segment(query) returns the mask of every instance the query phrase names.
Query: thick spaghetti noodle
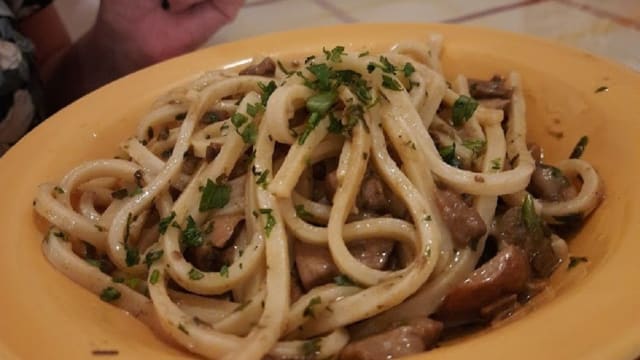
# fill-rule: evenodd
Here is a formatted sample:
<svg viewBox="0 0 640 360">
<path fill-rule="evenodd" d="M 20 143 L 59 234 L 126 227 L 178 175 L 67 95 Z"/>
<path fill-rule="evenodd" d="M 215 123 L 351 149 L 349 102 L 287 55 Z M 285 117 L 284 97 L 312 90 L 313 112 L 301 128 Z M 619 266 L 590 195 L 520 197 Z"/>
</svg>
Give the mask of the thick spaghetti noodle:
<svg viewBox="0 0 640 360">
<path fill-rule="evenodd" d="M 275 63 L 268 58 L 242 71 L 215 71 L 160 98 L 141 121 L 134 137 L 124 142 L 117 158 L 91 161 L 72 169 L 58 185 L 42 184 L 35 199 L 35 210 L 53 226 L 42 243 L 46 257 L 61 272 L 107 301 L 128 311 L 162 335 L 170 337 L 191 351 L 213 359 L 324 358 L 341 354 L 342 358 L 366 358 L 354 345 L 377 333 L 409 326 L 398 323 L 432 315 L 446 323 L 463 280 L 473 281 L 475 267 L 493 262 L 480 258 L 483 253 L 498 259 L 503 251 L 514 251 L 505 261 L 525 252 L 526 281 L 547 278 L 567 257 L 566 243 L 549 230 L 570 217 L 587 216 L 599 202 L 601 183 L 594 169 L 582 159 L 568 159 L 554 168 L 534 159 L 526 142 L 525 106 L 520 77 L 513 72 L 505 82 L 497 78 L 487 82 L 469 81 L 460 75 L 451 85 L 443 77 L 439 60 L 441 38 L 434 36 L 426 43 L 403 42 L 384 54 L 357 53 L 338 46 L 297 62 Z M 526 303 L 524 285 L 489 299 L 491 303 L 510 295 L 509 314 Z M 419 352 L 430 346 L 423 333 L 424 343 L 404 347 Z M 442 326 L 430 322 L 434 340 Z M 542 189 L 536 188 L 534 176 L 542 176 Z M 492 253 L 484 247 L 491 242 L 497 249 Z M 525 236 L 510 236 L 520 228 Z M 405 355 L 404 350 L 383 355 Z M 543 187 L 556 184 L 557 192 Z"/>
</svg>

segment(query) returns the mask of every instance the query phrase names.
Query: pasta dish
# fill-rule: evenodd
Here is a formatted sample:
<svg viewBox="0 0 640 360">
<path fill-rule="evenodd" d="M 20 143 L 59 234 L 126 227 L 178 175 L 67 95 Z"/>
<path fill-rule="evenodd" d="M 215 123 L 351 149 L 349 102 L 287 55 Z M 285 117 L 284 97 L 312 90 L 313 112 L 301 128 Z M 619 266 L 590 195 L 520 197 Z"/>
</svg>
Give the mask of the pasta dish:
<svg viewBox="0 0 640 360">
<path fill-rule="evenodd" d="M 299 60 L 262 58 L 243 68 L 213 71 L 160 97 L 140 120 L 135 135 L 122 143 L 115 157 L 81 163 L 56 184 L 41 184 L 34 202 L 35 211 L 51 225 L 42 245 L 46 258 L 60 272 L 109 303 L 122 308 L 165 338 L 210 359 L 388 359 L 425 351 L 464 328 L 498 325 L 521 316 L 550 290 L 548 278 L 588 260 L 571 254 L 563 237 L 576 230 L 602 199 L 602 182 L 592 166 L 580 158 L 589 139 L 583 137 L 567 159 L 553 165 L 545 163 L 541 148 L 527 141 L 523 85 L 518 73 L 496 75 L 489 79 L 444 78 L 440 61 L 442 38 L 434 34 L 425 42 L 401 42 L 382 54 L 336 46 Z"/>
</svg>

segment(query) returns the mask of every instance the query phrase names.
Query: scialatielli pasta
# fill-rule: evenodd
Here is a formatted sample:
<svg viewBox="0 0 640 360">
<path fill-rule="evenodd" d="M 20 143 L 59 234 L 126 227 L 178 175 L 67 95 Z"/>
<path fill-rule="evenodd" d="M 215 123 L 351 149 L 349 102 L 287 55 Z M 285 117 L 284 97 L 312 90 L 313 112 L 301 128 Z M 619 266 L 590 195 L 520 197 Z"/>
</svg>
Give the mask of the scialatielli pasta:
<svg viewBox="0 0 640 360">
<path fill-rule="evenodd" d="M 192 352 L 214 359 L 302 359 L 339 357 L 343 359 L 388 359 L 426 350 L 457 325 L 498 324 L 531 306 L 530 298 L 545 290 L 548 277 L 586 260 L 569 254 L 565 241 L 557 234 L 583 220 L 600 202 L 602 184 L 595 170 L 580 158 L 587 138 L 571 157 L 555 166 L 544 163 L 539 147 L 527 142 L 522 79 L 515 73 L 482 81 L 459 76 L 448 83 L 442 75 L 440 59 L 441 37 L 433 36 L 426 42 L 403 42 L 382 53 L 363 52 L 338 46 L 295 61 L 260 59 L 245 69 L 214 71 L 159 98 L 140 121 L 136 134 L 123 142 L 116 158 L 90 161 L 73 168 L 59 183 L 39 186 L 34 209 L 52 225 L 43 242 L 44 254 L 56 269 L 108 302 L 123 309 Z"/>
</svg>

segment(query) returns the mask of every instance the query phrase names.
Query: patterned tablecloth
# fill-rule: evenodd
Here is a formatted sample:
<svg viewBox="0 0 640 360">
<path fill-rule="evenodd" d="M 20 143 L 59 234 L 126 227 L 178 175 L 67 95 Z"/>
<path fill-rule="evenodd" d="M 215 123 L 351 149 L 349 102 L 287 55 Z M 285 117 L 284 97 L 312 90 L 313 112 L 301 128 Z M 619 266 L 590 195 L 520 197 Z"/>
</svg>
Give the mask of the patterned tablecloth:
<svg viewBox="0 0 640 360">
<path fill-rule="evenodd" d="M 640 0 L 396 0 L 247 0 L 236 21 L 211 38 L 207 45 L 230 41 L 265 33 L 319 25 L 361 22 L 441 22 L 479 25 L 534 35 L 557 40 L 615 60 L 640 72 Z M 57 4 L 67 28 L 74 39 L 78 37 L 92 24 L 99 0 L 57 0 Z"/>
</svg>

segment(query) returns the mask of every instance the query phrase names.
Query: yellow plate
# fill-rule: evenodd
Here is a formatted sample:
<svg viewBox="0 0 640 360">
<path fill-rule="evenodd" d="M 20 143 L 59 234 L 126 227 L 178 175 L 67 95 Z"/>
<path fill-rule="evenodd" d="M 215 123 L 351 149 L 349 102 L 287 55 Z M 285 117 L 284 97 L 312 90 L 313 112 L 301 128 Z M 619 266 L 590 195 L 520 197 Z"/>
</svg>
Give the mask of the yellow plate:
<svg viewBox="0 0 640 360">
<path fill-rule="evenodd" d="M 112 156 L 119 142 L 132 135 L 139 118 L 148 108 L 152 100 L 172 86 L 205 70 L 218 68 L 259 55 L 283 55 L 317 51 L 324 46 L 377 47 L 408 39 L 425 39 L 429 32 L 438 32 L 445 36 L 443 65 L 448 76 L 461 72 L 470 76 L 483 77 L 515 70 L 522 74 L 528 105 L 529 138 L 543 146 L 552 161 L 567 157 L 579 137 L 587 134 L 591 140 L 584 156 L 598 169 L 606 185 L 606 199 L 581 232 L 570 244 L 573 253 L 589 257 L 587 276 L 564 289 L 558 296 L 524 318 L 499 329 L 483 333 L 431 351 L 424 359 L 502 358 L 525 359 L 630 359 L 640 354 L 640 243 L 639 239 L 640 181 L 640 117 L 640 75 L 615 63 L 542 40 L 485 29 L 442 25 L 387 24 L 339 26 L 268 35 L 206 49 L 154 66 L 117 81 L 83 98 L 56 114 L 22 140 L 0 160 L 0 187 L 2 194 L 0 213 L 1 248 L 0 253 L 0 358 L 32 358 L 78 359 L 91 357 L 92 350 L 118 350 L 120 359 L 168 359 L 189 357 L 187 353 L 156 338 L 146 327 L 118 309 L 102 302 L 95 296 L 59 274 L 47 263 L 40 250 L 42 235 L 37 229 L 31 205 L 38 183 L 57 180 L 75 165 L 85 160 Z M 601 86 L 608 86 L 608 91 L 594 92 Z"/>
</svg>

